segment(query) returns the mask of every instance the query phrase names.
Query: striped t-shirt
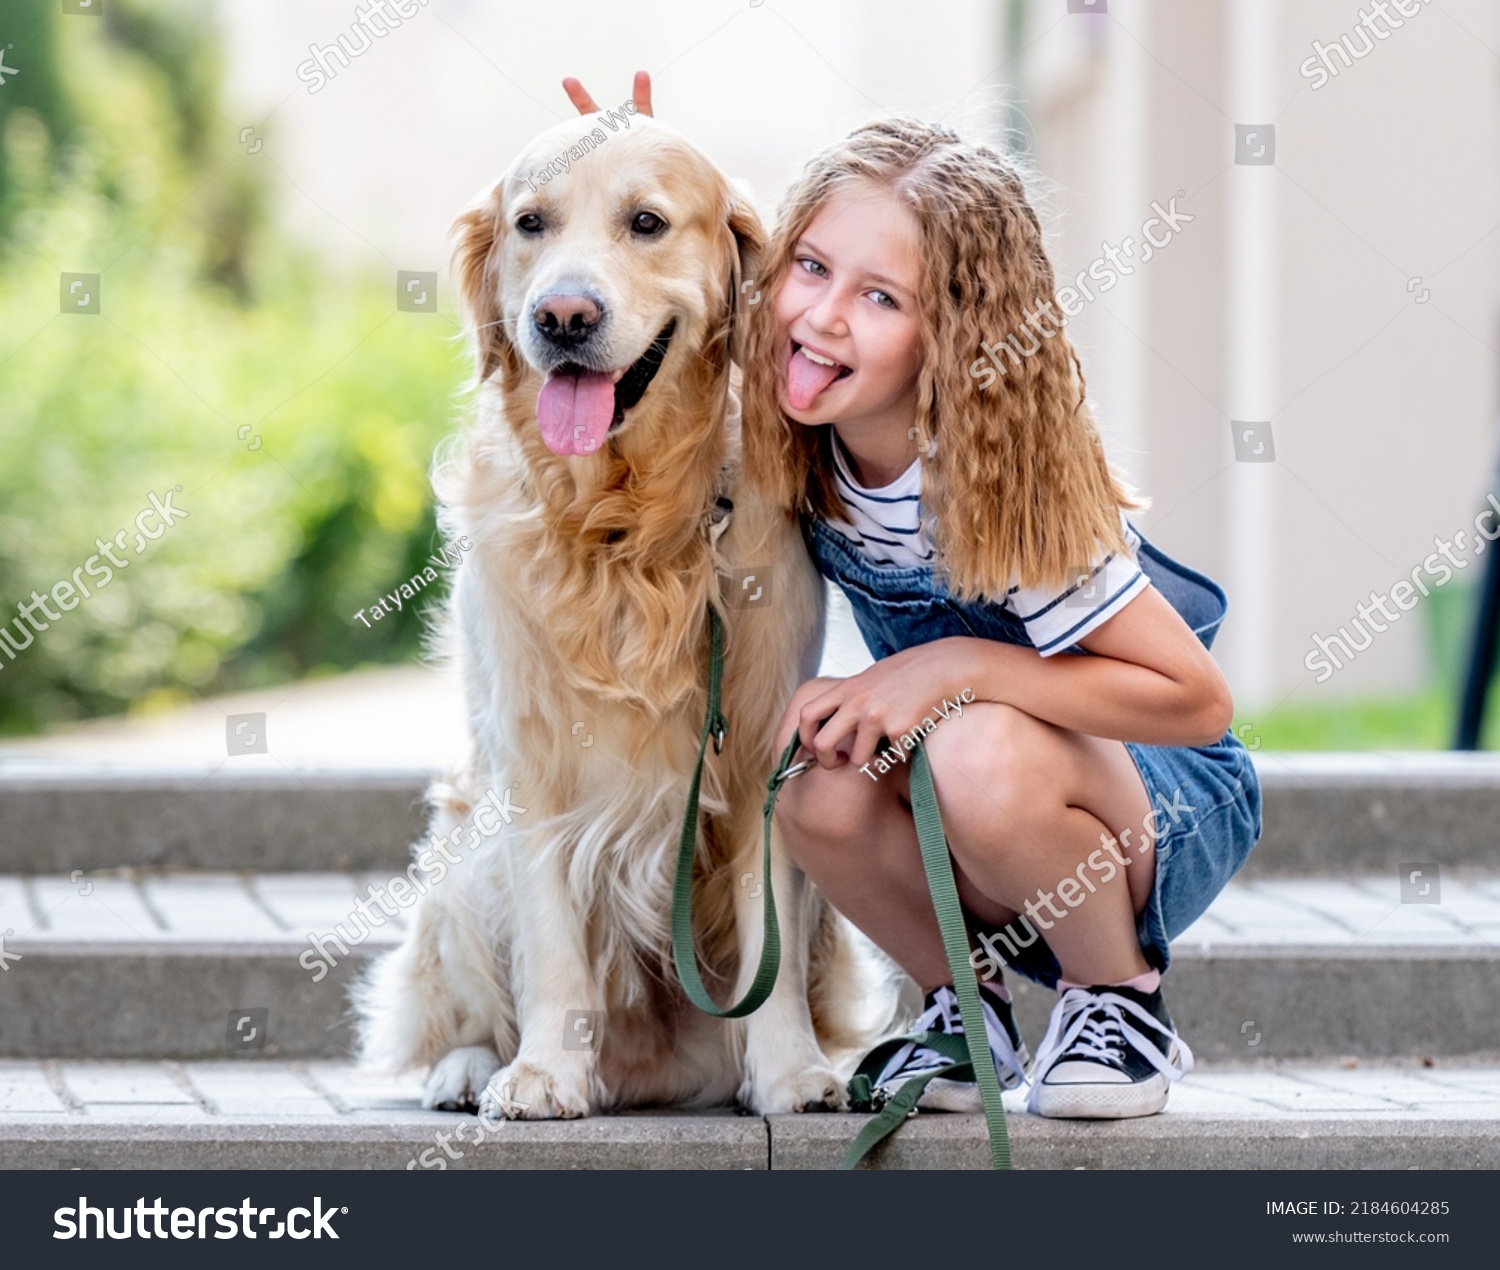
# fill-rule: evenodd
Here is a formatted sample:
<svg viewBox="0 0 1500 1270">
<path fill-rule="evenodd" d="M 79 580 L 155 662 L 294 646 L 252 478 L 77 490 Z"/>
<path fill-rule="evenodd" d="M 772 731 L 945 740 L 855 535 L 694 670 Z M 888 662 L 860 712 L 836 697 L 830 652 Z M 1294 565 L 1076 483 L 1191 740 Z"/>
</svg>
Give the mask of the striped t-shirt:
<svg viewBox="0 0 1500 1270">
<path fill-rule="evenodd" d="M 1062 589 L 1010 586 L 1002 606 L 1020 618 L 1039 653 L 1046 657 L 1064 651 L 1121 611 L 1125 605 L 1150 584 L 1137 559 L 1140 537 L 1121 510 L 1121 522 L 1131 554 L 1123 557 L 1112 551 L 1091 562 L 1090 571 Z M 876 489 L 863 488 L 853 476 L 836 433 L 832 443 L 838 492 L 849 512 L 850 520 L 830 520 L 830 526 L 851 540 L 870 564 L 907 568 L 930 566 L 935 552 L 921 520 L 921 461 L 919 457 L 889 485 Z"/>
</svg>

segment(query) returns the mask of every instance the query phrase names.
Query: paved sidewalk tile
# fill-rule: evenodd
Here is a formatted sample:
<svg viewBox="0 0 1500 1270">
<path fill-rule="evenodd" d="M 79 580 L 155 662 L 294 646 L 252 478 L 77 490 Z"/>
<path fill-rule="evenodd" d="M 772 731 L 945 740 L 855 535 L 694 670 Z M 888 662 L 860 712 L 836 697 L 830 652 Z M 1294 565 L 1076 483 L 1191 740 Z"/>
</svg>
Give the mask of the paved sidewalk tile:
<svg viewBox="0 0 1500 1270">
<path fill-rule="evenodd" d="M 209 1115 L 197 1099 L 174 1079 L 167 1065 L 159 1063 L 81 1063 L 63 1062 L 61 1066 L 61 1075 L 68 1092 L 83 1105 L 83 1114 L 92 1119 L 116 1122 L 138 1122 L 158 1125 L 203 1123 Z"/>
<path fill-rule="evenodd" d="M 118 1118 L 139 1109 L 194 1109 L 197 1119 L 262 1119 L 293 1115 L 376 1123 L 382 1118 L 418 1123 L 455 1124 L 456 1117 L 420 1109 L 421 1072 L 393 1076 L 365 1070 L 346 1062 L 219 1061 L 178 1064 L 155 1062 L 65 1062 L 58 1065 L 67 1091 L 80 1106 L 73 1113 L 96 1119 Z M 1322 1062 L 1275 1062 L 1202 1066 L 1174 1086 L 1167 1115 L 1177 1116 L 1246 1117 L 1335 1117 L 1365 1113 L 1443 1119 L 1500 1119 L 1500 1068 L 1456 1063 L 1423 1068 L 1409 1063 L 1365 1063 L 1351 1068 Z M 48 1080 L 44 1063 L 19 1060 L 0 1061 L 0 1112 L 31 1114 L 69 1111 Z M 1018 1114 L 1025 1108 L 1025 1090 L 1005 1094 L 1007 1109 Z M 637 1112 L 630 1118 L 651 1119 L 659 1113 Z"/>
<path fill-rule="evenodd" d="M 1437 946 L 1500 950 L 1500 896 L 1492 894 L 1491 879 L 1450 876 L 1441 879 L 1441 904 L 1402 903 L 1396 876 L 1355 875 L 1346 879 L 1288 878 L 1233 882 L 1217 897 L 1208 912 L 1179 937 L 1179 943 L 1224 945 Z"/>
<path fill-rule="evenodd" d="M 254 899 L 242 879 L 231 875 L 201 874 L 174 874 L 169 878 L 146 878 L 142 884 L 147 901 L 160 916 L 167 933 L 179 938 L 206 940 L 266 940 L 280 937 L 284 929 Z"/>
<path fill-rule="evenodd" d="M 78 878 L 0 876 L 0 935 L 12 929 L 11 947 L 53 943 L 245 944 L 304 943 L 308 932 L 327 935 L 340 925 L 362 945 L 389 945 L 402 939 L 406 914 L 400 910 L 393 916 L 368 899 L 367 885 L 389 882 L 389 875 L 340 873 L 239 875 L 227 873 L 174 871 L 165 873 L 142 873 L 136 878 L 91 873 Z M 376 926 L 359 917 L 354 901 L 361 896 L 385 925 Z"/>
<path fill-rule="evenodd" d="M 352 899 L 360 890 L 352 876 L 346 873 L 319 872 L 303 874 L 262 874 L 254 877 L 252 884 L 255 893 L 287 929 L 302 935 L 309 931 L 320 932 L 332 930 L 336 923 L 343 922 L 347 931 L 353 910 Z"/>
<path fill-rule="evenodd" d="M 250 943 L 303 942 L 308 932 L 327 935 L 340 925 L 361 944 L 387 945 L 401 940 L 411 909 L 388 913 L 368 898 L 370 886 L 384 886 L 392 876 L 377 873 L 235 874 L 174 872 L 129 878 L 89 874 L 80 878 L 0 876 L 0 933 L 12 929 L 11 946 L 53 942 Z M 1442 877 L 1440 904 L 1401 903 L 1396 877 L 1353 875 L 1347 878 L 1282 878 L 1232 882 L 1208 910 L 1178 941 L 1184 945 L 1249 946 L 1446 946 L 1476 950 L 1500 950 L 1500 884 L 1492 877 L 1454 876 Z M 354 901 L 361 896 L 385 924 L 376 927 L 358 916 Z"/>
<path fill-rule="evenodd" d="M 197 1105 L 194 1096 L 173 1080 L 164 1064 L 141 1062 L 101 1063 L 89 1062 L 63 1062 L 61 1066 L 62 1076 L 68 1090 L 91 1111 L 123 1106 L 144 1104 L 157 1105 L 176 1104 Z"/>
<path fill-rule="evenodd" d="M 19 931 L 35 926 L 36 919 L 27 900 L 26 889 L 21 879 L 13 875 L 0 875 L 0 934 L 10 931 Z"/>
<path fill-rule="evenodd" d="M 226 1116 L 259 1115 L 281 1117 L 326 1116 L 338 1114 L 335 1106 L 283 1064 L 267 1065 L 251 1063 L 189 1062 L 182 1067 L 193 1088 L 207 1100 L 217 1114 Z"/>
<path fill-rule="evenodd" d="M 400 1109 L 417 1109 L 424 1077 L 422 1073 L 413 1072 L 391 1075 L 365 1069 L 346 1062 L 307 1062 L 304 1068 L 316 1083 L 351 1111 L 380 1111 Z"/>
<path fill-rule="evenodd" d="M 27 920 L 25 928 L 16 924 L 17 942 L 32 938 L 58 939 L 149 940 L 161 937 L 163 927 L 145 902 L 139 888 L 132 881 L 116 877 L 82 878 L 75 882 L 66 877 L 32 878 L 29 883 L 33 899 L 33 908 L 40 913 L 40 921 Z"/>
<path fill-rule="evenodd" d="M 0 1113 L 67 1113 L 68 1107 L 52 1088 L 42 1067 L 37 1063 L 18 1060 L 0 1060 Z"/>
</svg>

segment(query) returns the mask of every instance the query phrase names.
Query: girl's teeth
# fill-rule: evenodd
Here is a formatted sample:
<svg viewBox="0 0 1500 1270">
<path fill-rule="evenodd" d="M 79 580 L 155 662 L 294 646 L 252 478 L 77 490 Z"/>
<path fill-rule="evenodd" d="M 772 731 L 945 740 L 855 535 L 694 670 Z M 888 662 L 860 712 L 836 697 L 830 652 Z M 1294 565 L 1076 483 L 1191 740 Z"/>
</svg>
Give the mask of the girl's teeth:
<svg viewBox="0 0 1500 1270">
<path fill-rule="evenodd" d="M 826 366 L 839 365 L 832 359 L 823 357 L 803 347 L 801 350 L 803 356 L 816 364 Z"/>
</svg>

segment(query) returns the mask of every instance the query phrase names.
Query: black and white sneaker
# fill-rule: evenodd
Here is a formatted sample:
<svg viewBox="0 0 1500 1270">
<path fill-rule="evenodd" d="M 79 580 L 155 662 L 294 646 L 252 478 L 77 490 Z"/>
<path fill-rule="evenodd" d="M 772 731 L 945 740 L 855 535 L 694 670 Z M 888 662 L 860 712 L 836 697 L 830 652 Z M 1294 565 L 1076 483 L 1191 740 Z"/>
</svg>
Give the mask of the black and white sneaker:
<svg viewBox="0 0 1500 1270">
<path fill-rule="evenodd" d="M 1112 1119 L 1154 1115 L 1166 1106 L 1170 1085 L 1193 1069 L 1193 1057 L 1186 1043 L 1176 1035 L 1160 989 L 1148 994 L 1123 985 L 1067 989 L 1056 1005 L 1033 1067 L 1029 1111 L 1046 1117 Z"/>
<path fill-rule="evenodd" d="M 986 989 L 979 989 L 990 1046 L 1001 1087 L 1009 1090 L 1021 1084 L 1029 1058 L 1008 1003 Z M 888 1099 L 909 1079 L 952 1065 L 952 1060 L 925 1046 L 909 1041 L 893 1054 L 874 1083 L 881 1100 Z M 916 1105 L 920 1108 L 949 1111 L 980 1113 L 984 1109 L 977 1082 L 939 1077 L 930 1080 Z M 964 1031 L 958 997 L 951 986 L 944 985 L 928 993 L 924 1002 L 924 1009 L 907 1030 L 911 1032 L 928 1031 L 962 1036 Z"/>
</svg>

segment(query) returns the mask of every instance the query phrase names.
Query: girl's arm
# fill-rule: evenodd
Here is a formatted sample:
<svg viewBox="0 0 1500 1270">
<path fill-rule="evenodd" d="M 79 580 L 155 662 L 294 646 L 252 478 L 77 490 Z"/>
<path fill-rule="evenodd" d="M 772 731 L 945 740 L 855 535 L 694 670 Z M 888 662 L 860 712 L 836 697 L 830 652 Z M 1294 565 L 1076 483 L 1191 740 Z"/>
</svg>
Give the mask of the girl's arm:
<svg viewBox="0 0 1500 1270">
<path fill-rule="evenodd" d="M 979 699 L 1010 704 L 1056 725 L 1099 737 L 1155 745 L 1207 745 L 1218 741 L 1233 719 L 1233 701 L 1227 682 L 1211 654 L 1156 588 L 1147 587 L 1116 615 L 1078 642 L 1094 656 L 1060 654 L 1044 659 L 1034 649 L 976 638 L 958 638 L 936 642 L 955 646 L 950 651 Z"/>
<path fill-rule="evenodd" d="M 1044 659 L 1034 648 L 974 637 L 950 637 L 907 648 L 846 679 L 820 681 L 795 697 L 783 722 L 783 736 L 794 721 L 803 744 L 824 768 L 870 762 L 882 736 L 895 737 L 914 728 L 943 699 L 972 690 L 974 699 L 1012 705 L 1057 726 L 1108 739 L 1167 746 L 1195 746 L 1216 743 L 1231 724 L 1234 704 L 1227 684 L 1213 657 L 1156 588 L 1148 586 L 1117 614 L 1079 642 L 1092 656 L 1061 654 Z"/>
</svg>

